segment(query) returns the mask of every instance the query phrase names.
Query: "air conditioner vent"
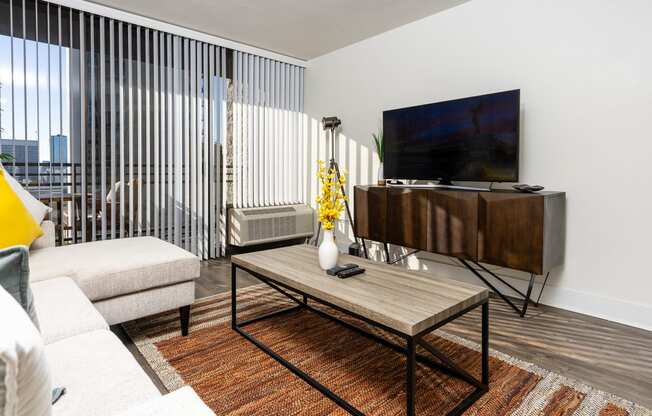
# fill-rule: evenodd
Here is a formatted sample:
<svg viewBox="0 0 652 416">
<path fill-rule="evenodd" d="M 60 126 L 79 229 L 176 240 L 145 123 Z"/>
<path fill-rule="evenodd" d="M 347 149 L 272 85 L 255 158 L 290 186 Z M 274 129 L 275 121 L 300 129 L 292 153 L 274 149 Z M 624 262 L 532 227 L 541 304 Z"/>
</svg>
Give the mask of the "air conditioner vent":
<svg viewBox="0 0 652 416">
<path fill-rule="evenodd" d="M 296 208 L 290 207 L 272 207 L 270 208 L 248 209 L 242 210 L 242 213 L 247 216 L 254 215 L 270 214 L 283 213 L 294 213 Z"/>
<path fill-rule="evenodd" d="M 313 236 L 313 209 L 306 205 L 293 205 L 292 206 L 234 209 L 230 211 L 229 237 L 230 244 L 238 246 L 247 246 L 269 242 L 286 240 Z"/>
<path fill-rule="evenodd" d="M 248 229 L 250 238 L 254 240 L 260 240 L 272 238 L 279 236 L 292 235 L 296 234 L 296 222 L 294 216 L 290 217 L 280 217 L 252 220 L 248 221 Z"/>
</svg>

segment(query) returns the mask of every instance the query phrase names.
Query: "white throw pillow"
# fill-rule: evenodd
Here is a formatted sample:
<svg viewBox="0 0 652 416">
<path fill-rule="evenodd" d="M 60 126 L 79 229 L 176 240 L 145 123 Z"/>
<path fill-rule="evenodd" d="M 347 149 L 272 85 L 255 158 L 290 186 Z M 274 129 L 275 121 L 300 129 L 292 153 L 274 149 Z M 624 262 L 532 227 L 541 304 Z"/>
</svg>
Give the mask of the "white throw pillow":
<svg viewBox="0 0 652 416">
<path fill-rule="evenodd" d="M 47 213 L 51 212 L 51 208 L 50 208 L 37 199 L 26 190 L 22 186 L 16 179 L 5 170 L 4 169 L 5 174 L 4 175 L 9 185 L 19 198 L 28 211 L 33 217 L 37 224 L 41 224 Z M 0 170 L 2 167 L 0 164 Z"/>
<path fill-rule="evenodd" d="M 51 380 L 45 354 L 43 341 L 38 331 L 20 305 L 0 286 L 0 353 L 0 416 L 50 416 L 52 412 L 51 398 L 52 390 Z"/>
</svg>

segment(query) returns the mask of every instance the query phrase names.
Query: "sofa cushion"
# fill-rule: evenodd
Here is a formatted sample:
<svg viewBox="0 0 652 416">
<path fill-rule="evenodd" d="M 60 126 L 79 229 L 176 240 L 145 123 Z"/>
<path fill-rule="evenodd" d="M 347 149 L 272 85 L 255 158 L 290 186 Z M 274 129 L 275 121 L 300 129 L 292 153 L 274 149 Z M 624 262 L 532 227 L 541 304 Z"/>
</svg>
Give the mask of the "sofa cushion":
<svg viewBox="0 0 652 416">
<path fill-rule="evenodd" d="M 49 344 L 66 338 L 100 329 L 108 329 L 108 324 L 71 278 L 63 277 L 33 283 L 32 287 L 36 309 L 39 316 L 41 333 L 45 344 Z"/>
<path fill-rule="evenodd" d="M 98 330 L 58 341 L 45 347 L 46 355 L 51 366 L 53 380 L 55 384 L 65 386 L 67 391 L 53 407 L 54 415 L 69 416 L 95 416 L 114 415 L 160 395 L 158 390 L 129 352 L 112 332 L 104 330 Z"/>
<path fill-rule="evenodd" d="M 174 245 L 154 237 L 136 237 L 120 239 L 99 241 L 35 250 L 30 254 L 30 277 L 34 282 L 61 276 L 71 277 L 91 301 L 95 301 L 196 279 L 200 272 L 200 262 L 196 256 Z"/>
<path fill-rule="evenodd" d="M 12 296 L 0 287 L 0 375 L 0 413 L 15 416 L 46 416 L 51 414 L 51 379 L 43 342 L 38 331 L 25 312 Z"/>
<path fill-rule="evenodd" d="M 4 288 L 19 304 L 25 310 L 36 327 L 39 328 L 39 323 L 33 299 L 33 293 L 30 285 L 28 252 L 26 246 L 16 246 L 4 249 L 0 249 L 0 287 Z"/>
</svg>

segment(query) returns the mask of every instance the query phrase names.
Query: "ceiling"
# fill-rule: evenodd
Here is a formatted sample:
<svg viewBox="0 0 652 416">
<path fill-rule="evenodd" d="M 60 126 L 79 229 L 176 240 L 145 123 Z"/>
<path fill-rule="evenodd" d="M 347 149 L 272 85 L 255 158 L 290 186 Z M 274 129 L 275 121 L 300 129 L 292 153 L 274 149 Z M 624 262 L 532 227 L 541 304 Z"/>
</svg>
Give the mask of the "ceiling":
<svg viewBox="0 0 652 416">
<path fill-rule="evenodd" d="M 93 0 L 93 2 L 162 21 L 297 58 L 308 60 L 378 34 L 455 6 L 469 0 L 181 0 Z"/>
</svg>

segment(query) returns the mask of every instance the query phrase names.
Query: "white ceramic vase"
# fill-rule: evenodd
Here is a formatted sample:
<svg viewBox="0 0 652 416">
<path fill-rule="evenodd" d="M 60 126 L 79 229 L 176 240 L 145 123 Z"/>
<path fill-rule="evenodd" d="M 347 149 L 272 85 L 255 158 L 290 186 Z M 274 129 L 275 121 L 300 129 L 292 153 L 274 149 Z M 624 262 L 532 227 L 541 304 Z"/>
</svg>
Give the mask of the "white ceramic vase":
<svg viewBox="0 0 652 416">
<path fill-rule="evenodd" d="M 381 161 L 379 168 L 378 169 L 378 180 L 381 181 L 385 179 L 384 176 L 384 165 Z"/>
<path fill-rule="evenodd" d="M 337 246 L 334 239 L 333 230 L 324 230 L 323 238 L 318 250 L 319 264 L 323 270 L 327 270 L 337 265 L 338 257 L 339 254 Z"/>
</svg>

